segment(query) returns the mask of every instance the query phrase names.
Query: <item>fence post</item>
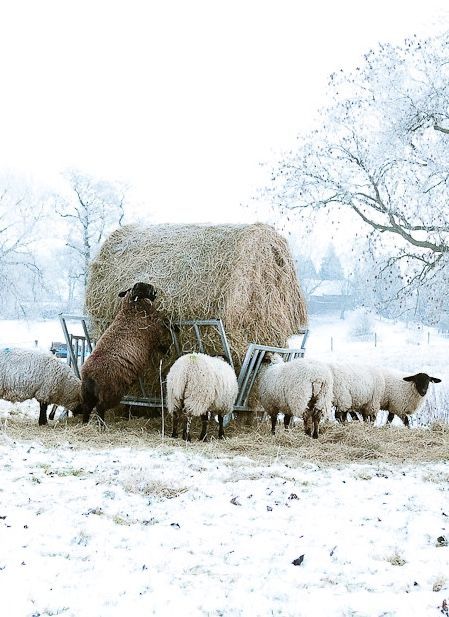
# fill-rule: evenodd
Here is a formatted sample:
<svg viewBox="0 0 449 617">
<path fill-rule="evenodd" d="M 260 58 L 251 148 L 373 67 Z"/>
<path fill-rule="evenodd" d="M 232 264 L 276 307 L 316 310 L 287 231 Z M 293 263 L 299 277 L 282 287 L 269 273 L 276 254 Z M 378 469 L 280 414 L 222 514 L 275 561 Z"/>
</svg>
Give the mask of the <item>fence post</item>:
<svg viewBox="0 0 449 617">
<path fill-rule="evenodd" d="M 330 340 L 331 346 L 330 344 L 331 349 L 331 353 L 333 350 L 333 338 L 331 335 L 331 342 Z"/>
<path fill-rule="evenodd" d="M 374 346 L 377 347 L 377 334 L 375 331 L 374 336 Z"/>
</svg>

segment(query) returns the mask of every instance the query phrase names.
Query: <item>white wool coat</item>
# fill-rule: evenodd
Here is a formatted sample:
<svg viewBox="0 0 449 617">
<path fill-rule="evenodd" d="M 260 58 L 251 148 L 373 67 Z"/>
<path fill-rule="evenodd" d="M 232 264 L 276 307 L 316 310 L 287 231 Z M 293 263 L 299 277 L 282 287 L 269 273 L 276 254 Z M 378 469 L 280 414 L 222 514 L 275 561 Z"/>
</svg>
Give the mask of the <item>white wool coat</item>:
<svg viewBox="0 0 449 617">
<path fill-rule="evenodd" d="M 312 398 L 315 400 L 314 409 L 322 412 L 325 418 L 330 418 L 332 398 L 332 375 L 328 366 L 324 362 L 300 358 L 284 363 L 281 358 L 274 356 L 270 365 L 262 368 L 258 382 L 258 391 L 259 399 L 266 412 L 270 414 L 281 412 L 298 417 L 302 417 Z"/>
<path fill-rule="evenodd" d="M 357 411 L 375 416 L 381 407 L 381 400 L 384 394 L 385 382 L 384 374 L 381 368 L 374 366 L 349 363 L 328 363 L 333 376 L 333 404 L 337 412 Z"/>
<path fill-rule="evenodd" d="M 238 393 L 237 379 L 234 370 L 224 359 L 200 353 L 191 353 L 182 356 L 175 361 L 167 376 L 167 406 L 169 413 L 183 411 L 190 416 L 199 416 L 209 411 L 213 411 L 223 414 L 233 411 L 234 403 Z"/>
<path fill-rule="evenodd" d="M 55 404 L 60 405 L 72 410 L 80 403 L 81 393 L 81 382 L 70 367 L 52 355 L 41 351 L 17 348 L 5 348 L 0 350 L 0 398 L 13 402 L 20 402 L 34 398 L 40 403 Z"/>
</svg>

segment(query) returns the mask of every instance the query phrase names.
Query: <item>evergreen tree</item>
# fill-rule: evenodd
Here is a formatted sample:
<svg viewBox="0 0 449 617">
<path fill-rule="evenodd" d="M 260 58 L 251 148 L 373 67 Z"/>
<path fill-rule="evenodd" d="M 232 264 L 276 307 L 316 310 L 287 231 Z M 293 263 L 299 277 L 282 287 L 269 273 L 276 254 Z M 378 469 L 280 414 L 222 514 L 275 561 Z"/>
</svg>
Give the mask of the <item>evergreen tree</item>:
<svg viewBox="0 0 449 617">
<path fill-rule="evenodd" d="M 343 271 L 340 260 L 337 254 L 333 245 L 329 245 L 321 263 L 319 274 L 319 278 L 323 280 L 343 280 L 344 276 Z"/>
</svg>

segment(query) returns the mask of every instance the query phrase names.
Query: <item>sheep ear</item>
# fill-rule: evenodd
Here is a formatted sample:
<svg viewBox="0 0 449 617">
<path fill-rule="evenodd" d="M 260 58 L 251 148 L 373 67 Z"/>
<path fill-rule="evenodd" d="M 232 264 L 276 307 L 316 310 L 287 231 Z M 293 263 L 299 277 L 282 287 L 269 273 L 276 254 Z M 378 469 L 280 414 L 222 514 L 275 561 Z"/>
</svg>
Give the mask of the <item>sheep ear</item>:
<svg viewBox="0 0 449 617">
<path fill-rule="evenodd" d="M 441 383 L 441 379 L 433 377 L 429 377 L 430 381 L 434 383 Z"/>
<path fill-rule="evenodd" d="M 119 292 L 118 297 L 124 297 L 130 290 L 131 292 L 131 288 L 128 289 L 124 291 Z"/>
<path fill-rule="evenodd" d="M 404 381 L 411 382 L 415 382 L 416 384 L 416 375 L 411 375 L 413 376 L 408 376 L 403 378 Z"/>
</svg>

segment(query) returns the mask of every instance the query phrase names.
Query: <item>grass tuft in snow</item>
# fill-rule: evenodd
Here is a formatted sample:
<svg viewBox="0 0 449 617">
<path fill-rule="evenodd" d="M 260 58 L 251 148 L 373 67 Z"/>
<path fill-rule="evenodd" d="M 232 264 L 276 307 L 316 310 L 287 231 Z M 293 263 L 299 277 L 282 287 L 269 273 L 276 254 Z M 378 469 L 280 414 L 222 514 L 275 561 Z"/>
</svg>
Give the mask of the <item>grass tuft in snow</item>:
<svg viewBox="0 0 449 617">
<path fill-rule="evenodd" d="M 391 556 L 387 558 L 387 561 L 394 566 L 402 566 L 406 564 L 406 561 L 397 550 Z"/>
</svg>

